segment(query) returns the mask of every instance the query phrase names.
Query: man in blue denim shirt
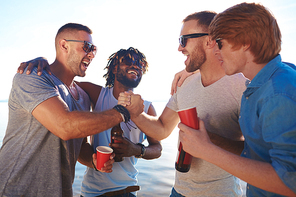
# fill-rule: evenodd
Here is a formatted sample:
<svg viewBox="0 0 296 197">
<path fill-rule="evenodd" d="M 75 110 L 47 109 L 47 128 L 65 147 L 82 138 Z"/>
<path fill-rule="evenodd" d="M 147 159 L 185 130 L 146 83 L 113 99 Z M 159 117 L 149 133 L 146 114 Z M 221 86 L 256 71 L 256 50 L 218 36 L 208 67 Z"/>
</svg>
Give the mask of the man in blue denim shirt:
<svg viewBox="0 0 296 197">
<path fill-rule="evenodd" d="M 243 3 L 234 6 L 226 10 L 215 17 L 210 26 L 209 32 L 213 40 L 215 39 L 218 45 L 217 55 L 221 61 L 226 74 L 230 75 L 241 72 L 251 81 L 243 95 L 239 122 L 245 139 L 245 147 L 242 153 L 242 157 L 228 152 L 212 144 L 207 134 L 202 121 L 200 121 L 200 130 L 193 130 L 183 124 L 179 123 L 180 133 L 180 140 L 182 141 L 184 150 L 196 157 L 201 158 L 218 166 L 248 183 L 247 190 L 247 196 L 296 196 L 296 78 L 296 73 L 295 66 L 291 64 L 282 62 L 279 54 L 281 49 L 281 34 L 275 18 L 272 15 L 263 5 Z"/>
</svg>

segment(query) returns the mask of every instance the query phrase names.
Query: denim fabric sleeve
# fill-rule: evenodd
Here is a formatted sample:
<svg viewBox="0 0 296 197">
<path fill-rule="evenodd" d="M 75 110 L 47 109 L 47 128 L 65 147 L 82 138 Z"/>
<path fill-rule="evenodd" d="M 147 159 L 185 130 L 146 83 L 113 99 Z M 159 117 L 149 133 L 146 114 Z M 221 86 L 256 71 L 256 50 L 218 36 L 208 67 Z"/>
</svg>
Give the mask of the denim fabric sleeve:
<svg viewBox="0 0 296 197">
<path fill-rule="evenodd" d="M 263 137 L 266 142 L 270 144 L 272 148 L 269 151 L 271 163 L 278 175 L 285 184 L 287 186 L 296 193 L 296 119 L 296 97 L 284 95 L 285 94 L 280 94 L 270 97 L 263 106 L 261 111 L 259 115 L 260 119 L 260 123 L 262 124 Z"/>
</svg>

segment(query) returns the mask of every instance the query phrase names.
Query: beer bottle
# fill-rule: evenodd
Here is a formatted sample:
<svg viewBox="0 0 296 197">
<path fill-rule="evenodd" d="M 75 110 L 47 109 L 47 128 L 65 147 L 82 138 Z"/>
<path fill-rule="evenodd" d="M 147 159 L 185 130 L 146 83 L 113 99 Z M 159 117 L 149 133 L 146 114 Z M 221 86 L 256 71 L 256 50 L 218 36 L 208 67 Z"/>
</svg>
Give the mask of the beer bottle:
<svg viewBox="0 0 296 197">
<path fill-rule="evenodd" d="M 188 172 L 190 168 L 192 159 L 192 156 L 184 151 L 182 147 L 182 143 L 180 141 L 178 149 L 177 159 L 175 163 L 175 169 L 179 171 L 180 172 Z"/>
<path fill-rule="evenodd" d="M 120 122 L 118 125 L 114 126 L 111 130 L 111 143 L 122 143 L 122 141 L 118 140 L 116 140 L 112 139 L 114 135 L 115 136 L 121 136 L 122 138 L 123 134 L 123 131 L 120 126 Z M 115 149 L 117 148 L 113 148 L 113 150 L 115 154 L 115 159 L 114 157 L 115 162 L 119 162 L 123 161 L 123 157 L 119 156 L 118 155 L 117 153 L 119 152 Z"/>
</svg>

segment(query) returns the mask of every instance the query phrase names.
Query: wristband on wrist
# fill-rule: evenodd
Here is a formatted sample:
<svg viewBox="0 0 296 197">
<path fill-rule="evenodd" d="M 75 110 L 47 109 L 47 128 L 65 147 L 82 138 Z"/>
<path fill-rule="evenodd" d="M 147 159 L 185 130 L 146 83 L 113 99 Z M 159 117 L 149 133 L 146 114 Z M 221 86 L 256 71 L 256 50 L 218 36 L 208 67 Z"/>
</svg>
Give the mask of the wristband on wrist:
<svg viewBox="0 0 296 197">
<path fill-rule="evenodd" d="M 137 158 L 143 158 L 145 154 L 146 150 L 145 146 L 143 144 L 139 143 L 136 144 L 140 146 L 141 146 L 141 154 L 138 156 L 134 156 Z"/>
<path fill-rule="evenodd" d="M 93 160 L 91 161 L 92 163 L 92 165 L 96 172 L 97 171 L 98 171 L 94 163 L 93 164 Z"/>
<path fill-rule="evenodd" d="M 130 119 L 130 115 L 129 111 L 123 106 L 121 105 L 117 105 L 112 108 L 119 112 L 122 116 L 123 118 L 123 120 L 126 124 Z"/>
</svg>

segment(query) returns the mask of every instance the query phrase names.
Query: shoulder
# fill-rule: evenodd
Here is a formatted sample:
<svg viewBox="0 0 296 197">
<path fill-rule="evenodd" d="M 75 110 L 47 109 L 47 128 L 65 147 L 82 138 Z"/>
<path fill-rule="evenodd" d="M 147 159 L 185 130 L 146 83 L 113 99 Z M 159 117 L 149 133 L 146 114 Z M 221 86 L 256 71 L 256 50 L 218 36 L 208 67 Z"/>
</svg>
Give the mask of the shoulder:
<svg viewBox="0 0 296 197">
<path fill-rule="evenodd" d="M 229 75 L 227 75 L 225 76 L 225 80 L 227 84 L 227 86 L 228 86 L 237 90 L 238 91 L 242 91 L 242 93 L 245 89 L 246 90 L 247 85 L 250 81 L 246 78 L 244 76 L 242 73 L 238 73 L 236 74 L 227 76 Z"/>
<path fill-rule="evenodd" d="M 186 91 L 192 87 L 194 84 L 194 87 L 197 83 L 201 82 L 201 77 L 200 72 L 196 72 L 198 73 L 195 73 L 189 76 L 184 80 L 183 84 L 179 87 L 177 87 L 177 94 L 180 94 L 180 92 Z"/>
<path fill-rule="evenodd" d="M 37 68 L 33 68 L 33 69 L 30 74 L 26 74 L 25 71 L 23 74 L 17 73 L 15 75 L 13 79 L 13 85 L 16 85 L 22 87 L 26 87 L 26 86 L 34 88 L 34 87 L 45 86 L 55 86 L 53 81 L 49 74 L 45 71 L 39 76 L 38 74 L 37 76 Z"/>
<path fill-rule="evenodd" d="M 290 66 L 284 65 L 284 66 L 277 70 L 271 78 L 272 82 L 273 89 L 275 92 L 275 94 L 285 94 L 289 95 L 293 97 L 296 97 L 296 79 L 296 70 Z"/>
<path fill-rule="evenodd" d="M 237 73 L 232 75 L 227 75 L 225 76 L 226 80 L 227 80 L 231 83 L 241 83 L 245 84 L 245 83 L 248 79 L 244 77 L 245 76 L 241 73 Z"/>
<path fill-rule="evenodd" d="M 185 79 L 184 84 L 189 84 L 193 82 L 193 81 L 200 80 L 201 76 L 200 72 L 196 72 L 198 73 L 195 73 L 191 75 Z"/>
</svg>

